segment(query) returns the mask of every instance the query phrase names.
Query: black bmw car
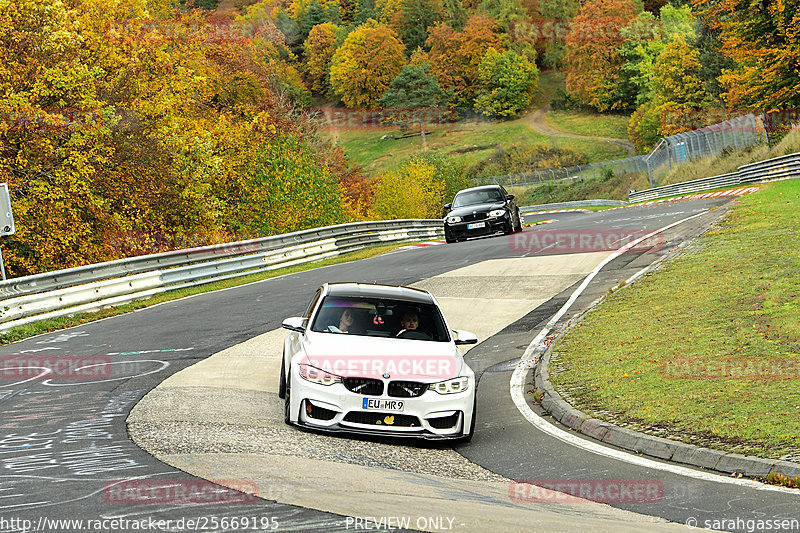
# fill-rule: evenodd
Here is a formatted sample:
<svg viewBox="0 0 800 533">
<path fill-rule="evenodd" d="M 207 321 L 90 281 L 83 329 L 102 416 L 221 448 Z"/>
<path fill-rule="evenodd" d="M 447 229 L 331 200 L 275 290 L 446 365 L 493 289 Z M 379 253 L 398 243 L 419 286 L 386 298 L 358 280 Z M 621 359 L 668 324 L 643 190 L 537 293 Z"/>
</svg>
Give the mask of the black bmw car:
<svg viewBox="0 0 800 533">
<path fill-rule="evenodd" d="M 508 194 L 501 185 L 488 185 L 461 190 L 457 193 L 452 204 L 446 204 L 444 208 L 449 211 L 444 220 L 444 231 L 446 243 L 451 243 L 471 237 L 489 235 L 499 232 L 507 234 L 523 229 L 520 214 L 513 195 Z"/>
</svg>

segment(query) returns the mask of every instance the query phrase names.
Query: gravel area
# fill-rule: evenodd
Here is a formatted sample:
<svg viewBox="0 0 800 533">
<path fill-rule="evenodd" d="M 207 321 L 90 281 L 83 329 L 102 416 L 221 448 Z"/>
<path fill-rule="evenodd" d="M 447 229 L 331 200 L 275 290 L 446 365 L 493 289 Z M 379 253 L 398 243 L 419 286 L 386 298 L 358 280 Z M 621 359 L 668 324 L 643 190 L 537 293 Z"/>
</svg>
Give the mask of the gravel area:
<svg viewBox="0 0 800 533">
<path fill-rule="evenodd" d="M 309 432 L 286 426 L 283 421 L 283 402 L 273 393 L 248 390 L 236 390 L 194 387 L 168 387 L 155 389 L 136 406 L 128 419 L 128 431 L 135 443 L 156 457 L 177 454 L 247 453 L 301 457 L 342 463 L 469 480 L 507 482 L 508 480 L 469 461 L 446 445 L 404 442 L 399 444 L 383 441 L 331 436 Z"/>
</svg>

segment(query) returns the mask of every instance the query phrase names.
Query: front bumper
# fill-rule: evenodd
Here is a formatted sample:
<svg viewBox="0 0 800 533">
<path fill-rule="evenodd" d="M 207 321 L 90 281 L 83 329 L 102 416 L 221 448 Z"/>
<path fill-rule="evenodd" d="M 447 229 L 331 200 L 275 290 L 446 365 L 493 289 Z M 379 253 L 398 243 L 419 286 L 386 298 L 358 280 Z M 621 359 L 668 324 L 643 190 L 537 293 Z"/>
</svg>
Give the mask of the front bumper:
<svg viewBox="0 0 800 533">
<path fill-rule="evenodd" d="M 470 432 L 474 405 L 475 382 L 472 376 L 468 390 L 459 393 L 442 395 L 429 389 L 417 398 L 390 397 L 385 393 L 380 396 L 369 396 L 352 393 L 341 383 L 326 386 L 308 382 L 295 374 L 292 385 L 290 422 L 298 426 L 324 432 L 343 432 L 363 435 L 400 437 L 433 440 L 446 440 L 462 438 Z M 401 400 L 405 403 L 401 412 L 368 411 L 362 408 L 364 398 L 388 400 Z"/>
<path fill-rule="evenodd" d="M 473 237 L 485 236 L 505 231 L 511 226 L 510 218 L 510 214 L 506 213 L 504 216 L 500 217 L 489 218 L 482 220 L 468 222 L 450 223 L 445 220 L 444 225 L 444 231 L 452 239 L 463 239 Z M 469 225 L 484 222 L 484 227 L 480 228 L 469 228 Z"/>
</svg>

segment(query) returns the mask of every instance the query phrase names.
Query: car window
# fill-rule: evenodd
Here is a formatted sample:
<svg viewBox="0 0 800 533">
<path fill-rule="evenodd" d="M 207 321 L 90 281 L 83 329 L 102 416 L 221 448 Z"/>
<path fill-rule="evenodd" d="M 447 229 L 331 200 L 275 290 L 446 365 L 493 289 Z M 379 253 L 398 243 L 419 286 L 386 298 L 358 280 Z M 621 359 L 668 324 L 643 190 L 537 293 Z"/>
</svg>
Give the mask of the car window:
<svg viewBox="0 0 800 533">
<path fill-rule="evenodd" d="M 499 190 L 495 189 L 487 189 L 489 190 L 470 191 L 457 194 L 452 205 L 454 208 L 485 203 L 501 201 L 504 200 Z"/>
<path fill-rule="evenodd" d="M 346 309 L 352 321 L 345 334 L 374 337 L 386 337 L 447 342 L 450 338 L 440 311 L 435 305 L 378 298 L 351 298 L 336 296 L 327 296 L 323 301 L 313 320 L 311 330 L 315 332 L 338 334 L 344 334 L 340 328 L 340 321 Z M 402 319 L 408 313 L 416 314 L 418 325 L 414 332 L 403 332 Z"/>
</svg>

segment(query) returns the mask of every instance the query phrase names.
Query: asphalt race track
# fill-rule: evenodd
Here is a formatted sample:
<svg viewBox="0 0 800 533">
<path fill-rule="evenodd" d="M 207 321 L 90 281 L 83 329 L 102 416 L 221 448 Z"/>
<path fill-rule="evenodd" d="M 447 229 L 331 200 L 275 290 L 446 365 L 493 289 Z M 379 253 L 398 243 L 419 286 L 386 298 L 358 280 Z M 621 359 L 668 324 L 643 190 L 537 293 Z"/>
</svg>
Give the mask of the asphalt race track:
<svg viewBox="0 0 800 533">
<path fill-rule="evenodd" d="M 538 298 L 534 284 L 521 291 L 515 281 L 529 278 L 519 265 L 575 261 L 585 250 L 550 248 L 545 235 L 571 231 L 642 234 L 685 218 L 703 214 L 672 229 L 652 248 L 624 254 L 605 266 L 563 319 L 567 320 L 616 285 L 704 230 L 724 209 L 727 198 L 675 202 L 595 213 L 563 213 L 529 216 L 557 220 L 513 236 L 485 238 L 456 244 L 407 249 L 358 262 L 337 265 L 162 304 L 151 308 L 0 347 L 0 357 L 22 362 L 48 356 L 112 362 L 112 373 L 60 380 L 37 377 L 38 369 L 28 368 L 26 375 L 0 376 L 0 531 L 190 531 L 327 531 L 408 529 L 474 531 L 482 518 L 499 525 L 506 516 L 538 510 L 545 518 L 519 530 L 574 530 L 576 523 L 598 530 L 661 528 L 678 531 L 713 520 L 718 529 L 747 532 L 751 520 L 800 519 L 800 493 L 702 473 L 689 476 L 612 457 L 598 455 L 567 444 L 538 430 L 522 417 L 509 395 L 510 374 L 530 341 L 565 301 L 585 274 L 562 267 L 559 279 L 535 278 L 550 290 L 546 298 Z M 258 453 L 202 446 L 216 424 L 201 423 L 208 418 L 221 421 L 236 415 L 224 411 L 224 404 L 275 407 L 271 390 L 277 381 L 244 386 L 236 381 L 236 368 L 227 368 L 231 387 L 211 376 L 205 382 L 195 363 L 220 357 L 256 339 L 274 336 L 284 318 L 300 314 L 318 285 L 338 280 L 424 286 L 441 300 L 452 326 L 475 330 L 482 342 L 467 353 L 467 360 L 479 376 L 477 428 L 473 441 L 456 449 L 330 438 L 339 455 L 327 452 L 320 436 L 286 427 L 241 427 L 243 435 L 215 435 L 244 443 L 294 435 L 309 456 L 291 453 L 293 442 L 280 441 L 284 449 L 272 466 L 294 471 L 318 461 L 343 469 L 328 477 L 329 486 L 307 483 L 296 491 L 285 491 L 299 476 L 275 477 L 277 470 L 260 470 L 258 482 L 253 484 Z M 637 480 L 661 486 L 661 496 L 655 502 L 566 503 L 529 503 L 527 512 L 512 505 L 509 480 Z M 481 491 L 489 486 L 507 488 L 490 507 L 497 516 L 471 517 L 443 508 L 437 513 L 399 506 L 411 523 L 397 523 L 379 512 L 391 508 L 387 498 L 347 498 L 343 491 L 359 485 L 360 479 L 340 479 L 357 467 L 377 477 L 371 481 L 426 486 L 434 500 L 447 490 L 450 502 L 481 503 Z M 147 445 L 170 457 L 163 462 L 135 445 L 125 423 L 135 405 L 153 390 L 130 424 L 146 426 L 148 415 L 170 431 L 150 434 Z M 466 309 L 458 305 L 459 297 L 470 297 L 494 292 L 507 306 Z M 199 491 L 207 503 L 178 503 L 169 496 L 179 489 Z M 441 480 L 452 471 L 452 485 L 431 486 L 425 461 Z M 236 491 L 189 474 L 194 463 L 205 479 L 227 480 Z M 498 329 L 481 323 L 496 310 L 495 323 L 507 318 Z M 170 375 L 176 388 L 157 400 Z M 489 279 L 492 268 L 498 268 L 508 280 Z M 504 528 L 517 531 L 519 522 L 509 517 Z M 455 521 L 418 521 L 434 515 Z M 194 397 L 183 378 L 191 373 Z M 373 524 L 354 519 L 366 516 L 378 518 Z M 57 520 L 84 520 L 83 524 L 63 524 Z M 455 320 L 447 310 L 447 299 L 452 300 Z M 149 521 L 148 527 L 133 526 L 133 521 Z M 184 419 L 169 419 L 177 411 Z M 247 416 L 260 417 L 257 408 Z"/>
</svg>

